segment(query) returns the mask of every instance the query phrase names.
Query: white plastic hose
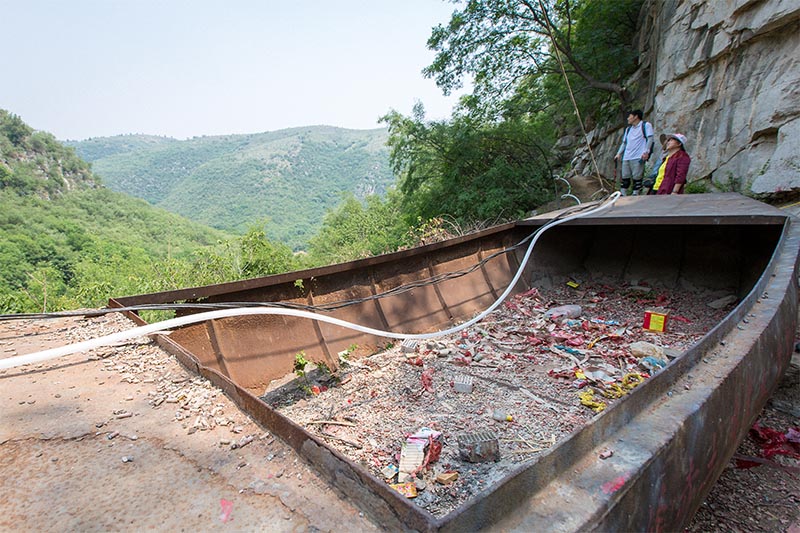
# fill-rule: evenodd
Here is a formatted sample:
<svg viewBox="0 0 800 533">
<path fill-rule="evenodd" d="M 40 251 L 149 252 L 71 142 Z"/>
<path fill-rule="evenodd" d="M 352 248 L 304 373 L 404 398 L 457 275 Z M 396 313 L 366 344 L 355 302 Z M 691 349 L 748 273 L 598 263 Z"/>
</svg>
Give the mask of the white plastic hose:
<svg viewBox="0 0 800 533">
<path fill-rule="evenodd" d="M 0 360 L 0 369 L 7 369 L 22 365 L 40 362 L 163 331 L 198 322 L 235 316 L 254 315 L 277 315 L 290 316 L 325 322 L 376 336 L 398 339 L 413 339 L 420 340 L 441 337 L 463 330 L 483 319 L 500 305 L 513 289 L 519 279 L 537 241 L 545 231 L 555 226 L 572 220 L 604 211 L 613 206 L 621 193 L 615 192 L 603 204 L 590 210 L 550 222 L 544 225 L 531 241 L 514 277 L 504 292 L 491 306 L 469 321 L 445 330 L 422 334 L 397 333 L 375 329 L 328 316 L 302 310 L 276 308 L 246 307 L 212 311 L 184 316 L 73 344 Z"/>
</svg>

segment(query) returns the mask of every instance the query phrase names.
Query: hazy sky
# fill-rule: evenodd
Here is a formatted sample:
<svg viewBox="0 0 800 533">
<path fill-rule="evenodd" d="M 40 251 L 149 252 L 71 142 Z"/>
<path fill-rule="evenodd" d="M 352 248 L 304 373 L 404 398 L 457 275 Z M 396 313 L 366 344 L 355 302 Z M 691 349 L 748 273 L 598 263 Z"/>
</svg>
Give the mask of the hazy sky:
<svg viewBox="0 0 800 533">
<path fill-rule="evenodd" d="M 424 102 L 427 118 L 448 118 L 456 97 L 445 98 L 432 80 L 423 78 L 420 72 L 435 56 L 425 45 L 433 26 L 448 22 L 455 5 L 439 0 L 261 0 L 0 0 L 0 81 L 0 107 L 20 116 L 31 127 L 49 132 L 64 141 L 137 132 L 183 138 L 199 135 L 264 132 L 290 127 L 322 124 L 359 129 L 380 127 L 376 120 L 392 108 L 408 116 L 416 100 Z"/>
</svg>

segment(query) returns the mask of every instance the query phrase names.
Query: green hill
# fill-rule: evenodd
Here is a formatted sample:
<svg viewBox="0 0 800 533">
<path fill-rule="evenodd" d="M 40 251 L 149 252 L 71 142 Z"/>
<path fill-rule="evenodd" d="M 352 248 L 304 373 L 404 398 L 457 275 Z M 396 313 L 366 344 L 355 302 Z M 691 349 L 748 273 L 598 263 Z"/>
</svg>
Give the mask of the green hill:
<svg viewBox="0 0 800 533">
<path fill-rule="evenodd" d="M 144 199 L 150 203 L 214 228 L 241 233 L 259 221 L 266 221 L 266 236 L 301 250 L 319 228 L 326 211 L 340 204 L 343 193 L 351 192 L 361 199 L 371 193 L 383 194 L 394 181 L 389 164 L 389 151 L 385 144 L 387 133 L 386 129 L 354 130 L 323 126 L 314 126 L 254 134 L 202 137 L 181 141 L 161 137 L 129 135 L 67 143 L 92 164 L 94 170 L 110 188 Z"/>
<path fill-rule="evenodd" d="M 34 131 L 14 115 L 0 109 L 0 312 L 10 312 L 103 305 L 110 296 L 154 290 L 186 281 L 177 279 L 177 270 L 169 271 L 168 266 L 190 265 L 198 253 L 231 236 L 221 231 L 206 227 L 137 199 L 104 187 L 85 162 L 76 155 L 73 149 L 62 145 L 50 133 Z"/>
<path fill-rule="evenodd" d="M 64 141 L 65 145 L 73 147 L 80 144 L 80 157 L 85 160 L 90 162 L 109 157 L 120 153 L 124 153 L 154 147 L 167 145 L 178 142 L 176 139 L 160 136 L 137 134 L 130 134 L 111 137 L 104 137 L 92 138 L 82 141 Z"/>
</svg>

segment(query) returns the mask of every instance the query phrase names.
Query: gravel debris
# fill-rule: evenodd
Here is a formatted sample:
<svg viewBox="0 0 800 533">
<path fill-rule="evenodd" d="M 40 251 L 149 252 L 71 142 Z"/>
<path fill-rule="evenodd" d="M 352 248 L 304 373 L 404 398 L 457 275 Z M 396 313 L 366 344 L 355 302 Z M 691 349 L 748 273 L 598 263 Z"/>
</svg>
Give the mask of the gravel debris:
<svg viewBox="0 0 800 533">
<path fill-rule="evenodd" d="M 310 372 L 286 384 L 286 379 L 276 381 L 261 397 L 270 405 L 378 477 L 408 495 L 408 488 L 395 483 L 397 476 L 386 478 L 387 467 L 399 464 L 402 445 L 409 436 L 425 428 L 441 434 L 441 454 L 435 461 L 423 453 L 417 462 L 428 463 L 414 472 L 425 488 L 412 500 L 440 518 L 562 441 L 667 364 L 670 357 L 684 352 L 725 316 L 735 302 L 716 310 L 706 304 L 721 297 L 717 294 L 651 288 L 641 283 L 628 286 L 597 283 L 576 289 L 567 286 L 531 291 L 512 297 L 484 320 L 457 334 L 413 346 L 408 342 L 390 346 L 384 351 L 349 364 L 346 360 L 335 376 L 322 371 Z M 469 463 L 459 454 L 459 437 L 474 435 L 484 436 L 487 431 L 499 441 L 499 461 Z M 651 332 L 641 328 L 645 309 L 662 308 L 669 311 L 667 332 Z M 448 473 L 458 473 L 457 479 L 445 486 L 435 481 Z M 651 351 L 632 353 L 631 343 Z"/>
</svg>

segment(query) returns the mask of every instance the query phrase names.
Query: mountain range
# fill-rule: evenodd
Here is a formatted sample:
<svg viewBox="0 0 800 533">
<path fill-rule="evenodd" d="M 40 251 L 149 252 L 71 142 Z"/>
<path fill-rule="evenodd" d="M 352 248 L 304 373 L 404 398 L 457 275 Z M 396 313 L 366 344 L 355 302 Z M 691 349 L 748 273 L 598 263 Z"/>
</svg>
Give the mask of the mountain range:
<svg viewBox="0 0 800 533">
<path fill-rule="evenodd" d="M 325 212 L 339 204 L 344 194 L 353 193 L 357 198 L 384 193 L 394 182 L 389 162 L 388 133 L 387 129 L 355 130 L 326 126 L 310 126 L 263 133 L 196 137 L 185 140 L 147 135 L 125 135 L 64 142 L 74 148 L 79 156 L 92 164 L 92 169 L 110 189 L 128 194 L 207 226 L 240 234 L 255 226 L 261 227 L 269 238 L 287 244 L 295 250 L 301 250 L 320 227 Z"/>
</svg>

